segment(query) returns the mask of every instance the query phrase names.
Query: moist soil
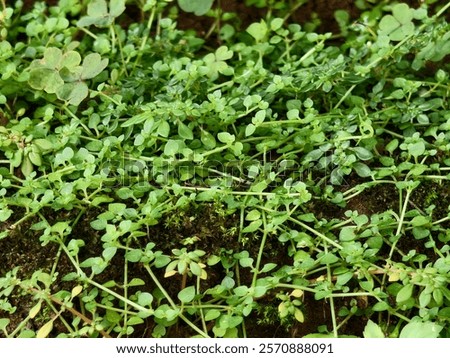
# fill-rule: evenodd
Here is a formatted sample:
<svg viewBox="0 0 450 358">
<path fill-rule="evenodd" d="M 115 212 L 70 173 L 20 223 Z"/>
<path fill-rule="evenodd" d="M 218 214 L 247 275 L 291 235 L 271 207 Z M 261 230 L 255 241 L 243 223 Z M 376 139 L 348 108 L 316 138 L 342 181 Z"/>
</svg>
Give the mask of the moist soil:
<svg viewBox="0 0 450 358">
<path fill-rule="evenodd" d="M 239 225 L 239 217 L 218 215 L 217 208 L 208 204 L 190 207 L 167 216 L 157 225 L 150 227 L 147 236 L 140 239 L 143 246 L 150 241 L 159 243 L 157 248 L 168 254 L 186 237 L 201 237 L 202 239 L 193 243 L 191 248 L 204 250 L 209 254 L 219 255 L 222 248 L 236 252 L 246 250 L 255 258 L 259 249 L 259 237 L 254 237 L 244 245 L 238 241 L 237 229 Z M 50 272 L 57 261 L 56 270 L 60 279 L 75 270 L 65 255 L 59 252 L 59 245 L 50 242 L 44 246 L 39 239 L 41 233 L 31 229 L 37 220 L 31 219 L 12 229 L 8 237 L 0 241 L 0 276 L 19 266 L 19 277 L 26 279 L 37 271 Z M 298 337 L 317 332 L 319 328 L 331 331 L 331 315 L 328 302 L 315 300 L 313 295 L 306 293 L 303 299 L 304 323 L 292 322 L 279 322 L 277 310 L 278 301 L 270 294 L 259 299 L 260 306 L 246 321 L 246 332 L 248 337 Z M 355 210 L 362 214 L 370 215 L 399 207 L 399 197 L 396 187 L 389 185 L 378 185 L 353 198 L 343 207 L 319 200 L 313 200 L 308 208 L 316 217 L 331 220 L 335 218 L 342 219 L 346 210 Z M 339 9 L 347 10 L 352 19 L 357 19 L 361 12 L 351 0 L 319 0 L 306 3 L 291 15 L 290 21 L 302 24 L 320 18 L 316 32 L 328 32 L 339 33 L 339 27 L 334 17 L 334 12 Z M 103 250 L 98 232 L 90 227 L 89 222 L 99 214 L 98 210 L 87 211 L 73 229 L 71 237 L 85 239 L 85 245 L 80 251 L 80 261 L 89 257 L 100 256 Z M 434 212 L 438 218 L 445 216 L 450 202 L 450 187 L 424 182 L 411 198 L 411 202 L 418 207 L 425 207 L 438 197 L 440 203 Z M 338 314 L 339 310 L 356 304 L 361 311 L 372 304 L 367 298 L 353 303 L 348 299 L 335 300 L 338 323 L 342 323 L 340 334 L 361 336 L 368 319 L 363 315 L 355 315 L 343 323 Z M 266 16 L 266 10 L 245 6 L 241 0 L 221 1 L 223 11 L 238 14 L 230 21 L 242 29 Z M 9 328 L 14 328 L 26 319 L 35 303 L 16 290 L 11 293 L 10 301 L 17 309 L 11 313 L 0 312 L 0 318 L 6 317 L 11 320 Z M 205 16 L 200 17 L 180 12 L 177 22 L 180 29 L 194 29 L 200 37 L 207 35 L 214 20 Z M 292 263 L 292 258 L 286 255 L 286 248 L 275 238 L 268 237 L 268 245 L 262 263 L 275 262 L 280 266 Z M 95 278 L 100 282 L 113 281 L 122 282 L 124 275 L 123 257 L 116 255 L 111 265 Z M 432 258 L 435 253 L 407 234 L 398 244 L 398 248 L 406 252 L 413 249 Z M 142 278 L 147 284 L 138 288 L 143 291 L 151 291 L 155 288 L 149 284 L 148 274 L 139 264 L 129 266 L 129 277 Z M 138 326 L 131 337 L 150 337 L 155 322 L 148 318 L 145 323 Z M 163 278 L 161 273 L 159 278 L 170 294 L 176 295 L 181 286 L 180 280 Z M 194 334 L 191 329 L 180 324 L 167 333 L 172 337 L 188 337 Z M 212 287 L 220 282 L 224 274 L 219 269 L 210 273 L 208 279 L 202 283 L 206 287 Z M 74 217 L 77 212 L 52 213 L 44 214 L 50 223 Z M 27 327 L 36 332 L 43 324 L 46 311 L 28 321 Z M 58 279 L 51 288 L 51 292 L 70 291 L 74 284 Z M 137 20 L 139 12 L 131 5 L 124 16 L 123 25 Z M 67 332 L 65 327 L 57 319 L 51 336 Z M 4 229 L 21 218 L 24 213 L 17 211 L 8 222 L 2 224 Z M 250 284 L 252 275 L 249 271 L 242 270 L 241 275 L 242 284 Z M 349 178 L 343 191 L 360 183 L 360 178 Z M 32 7 L 35 1 L 24 0 L 25 9 Z M 419 0 L 405 1 L 415 8 L 420 4 Z M 216 45 L 219 40 L 212 35 L 209 39 L 211 45 Z M 73 319 L 73 314 L 67 313 L 67 320 Z M 47 1 L 48 5 L 54 5 L 57 0 Z M 59 305 L 56 298 L 54 304 Z M 104 336 L 110 335 L 103 331 Z"/>
</svg>

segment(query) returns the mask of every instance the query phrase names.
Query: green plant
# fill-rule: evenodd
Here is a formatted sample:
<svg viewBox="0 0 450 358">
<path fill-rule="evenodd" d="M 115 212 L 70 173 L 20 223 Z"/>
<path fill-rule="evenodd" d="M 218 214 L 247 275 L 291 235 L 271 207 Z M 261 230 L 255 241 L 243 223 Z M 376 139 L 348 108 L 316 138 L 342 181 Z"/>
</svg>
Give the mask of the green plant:
<svg viewBox="0 0 450 358">
<path fill-rule="evenodd" d="M 203 38 L 176 27 L 183 15 L 163 1 L 92 1 L 62 0 L 53 7 L 39 2 L 26 12 L 21 1 L 12 6 L 1 2 L 0 24 L 0 257 L 5 263 L 0 272 L 0 335 L 7 337 L 96 337 L 153 336 L 248 337 L 256 334 L 252 321 L 264 324 L 268 331 L 280 324 L 294 335 L 300 325 L 307 328 L 306 336 L 422 337 L 449 337 L 450 272 L 448 172 L 449 126 L 447 42 L 450 30 L 444 14 L 450 5 L 438 7 L 434 15 L 426 5 L 414 10 L 405 4 L 358 4 L 365 12 L 358 22 L 339 12 L 340 34 L 319 34 L 288 20 L 306 1 L 247 1 L 248 5 L 266 8 L 267 15 L 243 29 L 221 26 L 226 17 L 219 1 L 178 2 L 182 10 L 214 17 L 214 24 Z M 145 21 L 130 21 L 124 9 L 134 5 Z M 209 35 L 218 29 L 218 45 Z M 20 255 L 8 254 L 12 246 Z"/>
</svg>

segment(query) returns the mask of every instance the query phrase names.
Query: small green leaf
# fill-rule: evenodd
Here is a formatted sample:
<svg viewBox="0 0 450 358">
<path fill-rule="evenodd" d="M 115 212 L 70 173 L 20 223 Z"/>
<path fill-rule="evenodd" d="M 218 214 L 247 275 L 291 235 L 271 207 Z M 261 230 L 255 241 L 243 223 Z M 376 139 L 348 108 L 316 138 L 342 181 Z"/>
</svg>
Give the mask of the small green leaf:
<svg viewBox="0 0 450 358">
<path fill-rule="evenodd" d="M 260 219 L 253 221 L 241 231 L 244 233 L 250 233 L 256 231 L 262 224 L 262 220 Z"/>
<path fill-rule="evenodd" d="M 207 311 L 205 315 L 205 319 L 206 321 L 210 321 L 215 319 L 219 317 L 221 314 L 219 310 L 215 309 L 211 309 Z"/>
<path fill-rule="evenodd" d="M 180 121 L 178 124 L 178 133 L 183 139 L 192 140 L 193 138 L 193 133 L 191 129 L 185 124 Z"/>
<path fill-rule="evenodd" d="M 399 143 L 398 139 L 394 139 L 388 143 L 385 148 L 391 155 L 397 147 L 398 147 Z"/>
<path fill-rule="evenodd" d="M 125 0 L 110 0 L 110 2 L 109 6 L 110 10 L 109 13 L 111 17 L 115 18 L 121 15 L 125 10 L 126 9 L 125 4 Z"/>
<path fill-rule="evenodd" d="M 425 225 L 429 224 L 429 218 L 426 217 L 421 215 L 419 215 L 415 217 L 410 222 L 412 226 L 416 227 Z"/>
<path fill-rule="evenodd" d="M 128 284 L 129 287 L 138 286 L 140 286 L 145 285 L 145 281 L 139 278 L 133 278 Z"/>
<path fill-rule="evenodd" d="M 240 261 L 239 262 L 240 266 L 245 268 L 246 267 L 251 267 L 253 263 L 253 258 L 242 258 L 238 260 Z"/>
<path fill-rule="evenodd" d="M 125 256 L 126 260 L 132 262 L 139 262 L 142 257 L 143 257 L 143 253 L 142 250 L 138 249 L 133 249 L 129 251 L 125 254 Z"/>
<path fill-rule="evenodd" d="M 420 141 L 420 142 L 413 143 L 408 145 L 408 150 L 410 154 L 416 158 L 424 154 L 426 148 L 424 142 Z"/>
<path fill-rule="evenodd" d="M 159 125 L 157 129 L 157 131 L 158 135 L 159 135 L 166 138 L 169 136 L 170 132 L 170 126 L 168 122 L 164 120 L 162 120 Z"/>
<path fill-rule="evenodd" d="M 370 319 L 367 323 L 363 333 L 364 338 L 385 338 L 385 336 L 383 332 L 379 326 L 374 322 L 371 320 Z"/>
<path fill-rule="evenodd" d="M 227 46 L 220 46 L 216 51 L 215 53 L 216 61 L 225 61 L 232 58 L 233 54 L 233 51 L 229 50 Z"/>
<path fill-rule="evenodd" d="M 352 227 L 348 226 L 343 228 L 342 228 L 340 232 L 339 237 L 340 240 L 345 242 L 354 240 L 356 236 L 355 231 L 355 227 Z"/>
<path fill-rule="evenodd" d="M 396 297 L 396 301 L 399 303 L 400 303 L 407 301 L 411 296 L 412 298 L 413 288 L 413 284 L 407 284 L 397 293 Z"/>
<path fill-rule="evenodd" d="M 256 129 L 256 126 L 252 123 L 251 123 L 247 125 L 245 131 L 245 136 L 247 137 L 252 136 Z"/>
<path fill-rule="evenodd" d="M 352 149 L 356 154 L 359 159 L 364 161 L 369 160 L 373 158 L 373 156 L 372 152 L 371 152 L 365 148 L 361 147 L 356 147 Z"/>
<path fill-rule="evenodd" d="M 179 149 L 179 145 L 178 141 L 174 140 L 171 139 L 170 141 L 169 139 L 164 148 L 164 154 L 168 156 L 173 156 L 178 153 Z"/>
<path fill-rule="evenodd" d="M 84 58 L 82 65 L 81 79 L 90 79 L 95 77 L 99 74 L 105 69 L 108 64 L 108 59 L 101 59 L 101 56 L 97 53 L 91 53 Z"/>
<path fill-rule="evenodd" d="M 383 301 L 379 301 L 381 302 L 378 302 L 372 307 L 373 311 L 378 312 L 385 311 L 389 309 L 389 304 Z"/>
<path fill-rule="evenodd" d="M 219 132 L 217 136 L 220 142 L 227 144 L 232 144 L 235 140 L 235 136 L 227 132 Z"/>
<path fill-rule="evenodd" d="M 205 145 L 206 149 L 214 149 L 216 146 L 216 141 L 213 135 L 208 132 L 204 130 L 202 130 L 201 133 L 201 142 Z"/>
<path fill-rule="evenodd" d="M 438 338 L 441 331 L 443 327 L 433 322 L 419 322 L 415 321 L 411 322 L 404 326 L 400 334 L 399 338 Z"/>
<path fill-rule="evenodd" d="M 272 263 L 268 263 L 267 265 L 266 263 L 260 271 L 260 273 L 265 273 L 270 271 L 274 269 L 277 265 L 278 264 Z"/>
<path fill-rule="evenodd" d="M 66 83 L 57 90 L 57 95 L 59 99 L 66 101 L 72 105 L 77 106 L 88 96 L 89 92 L 88 86 L 83 82 L 76 82 Z"/>
<path fill-rule="evenodd" d="M 110 261 L 115 255 L 117 251 L 117 247 L 108 247 L 104 249 L 102 253 L 103 258 L 107 261 Z"/>
<path fill-rule="evenodd" d="M 195 286 L 189 286 L 180 291 L 177 296 L 179 300 L 183 303 L 188 303 L 192 301 L 195 297 L 196 291 Z"/>
<path fill-rule="evenodd" d="M 35 139 L 33 143 L 37 146 L 44 152 L 49 151 L 53 148 L 53 144 L 50 140 L 46 139 Z"/>
<path fill-rule="evenodd" d="M 151 305 L 153 301 L 153 297 L 150 293 L 146 292 L 141 292 L 138 296 L 138 303 L 143 306 L 151 306 Z"/>
<path fill-rule="evenodd" d="M 193 12 L 196 16 L 201 16 L 207 13 L 210 9 L 214 0 L 178 0 L 178 3 L 181 9 L 186 12 Z"/>
<path fill-rule="evenodd" d="M 303 323 L 305 319 L 303 312 L 299 308 L 295 308 L 294 316 L 297 321 L 301 323 Z"/>
<path fill-rule="evenodd" d="M 245 219 L 249 221 L 254 221 L 260 219 L 261 215 L 261 212 L 259 210 L 253 209 L 255 210 L 252 210 L 246 215 Z"/>
<path fill-rule="evenodd" d="M 259 42 L 263 41 L 266 36 L 268 32 L 268 28 L 266 23 L 263 19 L 258 23 L 253 23 L 248 27 L 246 31 L 257 41 L 255 42 Z"/>
<path fill-rule="evenodd" d="M 368 177 L 372 175 L 372 171 L 370 168 L 370 167 L 363 163 L 359 162 L 353 164 L 353 168 L 360 177 Z"/>
<path fill-rule="evenodd" d="M 0 331 L 4 331 L 10 322 L 10 319 L 6 318 L 0 318 Z"/>
</svg>

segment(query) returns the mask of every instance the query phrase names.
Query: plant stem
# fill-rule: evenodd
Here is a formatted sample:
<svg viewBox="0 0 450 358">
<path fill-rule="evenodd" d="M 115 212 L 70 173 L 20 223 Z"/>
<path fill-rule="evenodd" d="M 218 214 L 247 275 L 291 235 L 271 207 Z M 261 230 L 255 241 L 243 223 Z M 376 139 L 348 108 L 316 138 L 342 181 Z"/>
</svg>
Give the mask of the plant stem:
<svg viewBox="0 0 450 358">
<path fill-rule="evenodd" d="M 263 234 L 260 245 L 256 263 L 252 282 L 252 288 L 255 288 L 257 279 L 259 273 L 262 257 L 264 252 L 264 248 L 266 243 L 268 231 L 267 228 L 267 223 L 266 214 L 264 211 L 261 213 L 263 224 Z"/>
<path fill-rule="evenodd" d="M 147 271 L 152 279 L 174 310 L 179 310 L 178 306 L 175 303 L 161 284 L 158 279 L 153 272 L 151 268 L 148 264 L 144 265 L 144 266 Z M 178 312 L 178 316 L 195 331 L 205 338 L 209 338 L 208 334 L 204 332 L 192 323 L 188 318 L 184 316 L 182 312 Z"/>
</svg>

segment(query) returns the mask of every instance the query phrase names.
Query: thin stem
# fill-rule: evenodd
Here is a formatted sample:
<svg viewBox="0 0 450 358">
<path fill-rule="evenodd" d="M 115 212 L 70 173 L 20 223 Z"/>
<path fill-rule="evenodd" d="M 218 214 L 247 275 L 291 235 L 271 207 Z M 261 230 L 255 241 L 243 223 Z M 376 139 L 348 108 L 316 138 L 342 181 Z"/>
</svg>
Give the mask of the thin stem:
<svg viewBox="0 0 450 358">
<path fill-rule="evenodd" d="M 262 257 L 264 252 L 264 248 L 266 243 L 268 231 L 266 226 L 267 226 L 266 212 L 265 214 L 264 210 L 261 214 L 263 223 L 263 234 L 260 245 L 256 263 L 252 282 L 252 288 L 256 287 L 256 283 L 260 268 Z"/>
<path fill-rule="evenodd" d="M 148 264 L 144 265 L 144 266 L 147 271 L 154 282 L 162 293 L 169 303 L 173 308 L 173 309 L 178 310 L 178 307 L 164 288 L 161 284 L 158 279 L 153 272 L 151 268 Z M 182 312 L 178 312 L 178 316 L 195 331 L 205 338 L 209 338 L 208 334 L 204 332 L 192 323 L 188 318 L 184 316 Z"/>
<path fill-rule="evenodd" d="M 138 55 L 133 67 L 134 71 L 141 59 L 147 42 L 148 41 L 151 29 L 155 14 L 156 14 L 156 4 L 152 9 L 148 22 L 147 21 L 146 33 L 141 44 L 139 51 L 138 50 Z"/>
</svg>

